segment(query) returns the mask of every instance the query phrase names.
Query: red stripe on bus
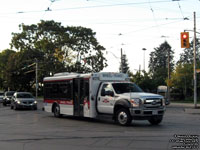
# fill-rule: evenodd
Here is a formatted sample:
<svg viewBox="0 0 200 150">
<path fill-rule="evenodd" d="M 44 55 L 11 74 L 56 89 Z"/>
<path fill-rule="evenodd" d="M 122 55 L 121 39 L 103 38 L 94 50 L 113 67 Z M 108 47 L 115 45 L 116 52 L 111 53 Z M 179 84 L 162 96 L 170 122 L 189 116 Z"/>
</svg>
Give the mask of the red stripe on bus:
<svg viewBox="0 0 200 150">
<path fill-rule="evenodd" d="M 55 102 L 59 104 L 72 105 L 73 105 L 73 100 L 56 100 L 48 99 L 44 99 L 44 103 L 51 103 L 51 104 Z"/>
</svg>

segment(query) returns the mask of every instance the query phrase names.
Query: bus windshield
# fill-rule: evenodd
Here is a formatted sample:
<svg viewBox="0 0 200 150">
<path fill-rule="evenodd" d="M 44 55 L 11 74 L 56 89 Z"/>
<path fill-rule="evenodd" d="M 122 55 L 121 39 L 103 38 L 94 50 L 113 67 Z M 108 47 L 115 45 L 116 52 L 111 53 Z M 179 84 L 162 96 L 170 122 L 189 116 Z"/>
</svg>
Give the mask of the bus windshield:
<svg viewBox="0 0 200 150">
<path fill-rule="evenodd" d="M 134 92 L 142 92 L 144 91 L 135 84 L 133 83 L 113 83 L 112 85 L 114 89 L 117 94 L 127 93 Z"/>
</svg>

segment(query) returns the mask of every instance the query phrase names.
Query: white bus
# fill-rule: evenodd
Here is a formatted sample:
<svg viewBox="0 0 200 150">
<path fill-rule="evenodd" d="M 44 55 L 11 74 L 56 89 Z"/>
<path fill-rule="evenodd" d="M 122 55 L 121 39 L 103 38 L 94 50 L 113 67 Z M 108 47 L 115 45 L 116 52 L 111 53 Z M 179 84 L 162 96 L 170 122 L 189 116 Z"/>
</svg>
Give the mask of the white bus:
<svg viewBox="0 0 200 150">
<path fill-rule="evenodd" d="M 131 123 L 132 119 L 147 119 L 152 124 L 159 124 L 162 120 L 164 113 L 165 109 L 164 100 L 162 96 L 155 94 L 148 93 L 144 93 L 138 86 L 130 82 L 127 74 L 119 73 L 107 73 L 102 72 L 98 73 L 83 74 L 63 73 L 58 73 L 51 77 L 44 77 L 44 109 L 45 111 L 54 113 L 54 117 L 59 117 L 63 115 L 68 115 L 79 116 L 83 117 L 96 118 L 102 115 L 109 115 L 113 117 L 120 125 L 127 125 Z"/>
</svg>

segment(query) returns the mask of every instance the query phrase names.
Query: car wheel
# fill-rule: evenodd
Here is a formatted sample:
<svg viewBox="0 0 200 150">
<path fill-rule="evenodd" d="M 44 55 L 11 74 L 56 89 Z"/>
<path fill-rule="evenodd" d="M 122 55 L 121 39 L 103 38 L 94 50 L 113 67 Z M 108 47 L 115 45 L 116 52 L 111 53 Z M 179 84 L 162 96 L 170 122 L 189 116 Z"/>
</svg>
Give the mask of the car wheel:
<svg viewBox="0 0 200 150">
<path fill-rule="evenodd" d="M 123 108 L 119 110 L 118 110 L 116 114 L 116 119 L 117 123 L 123 126 L 126 126 L 130 124 L 132 120 L 131 116 L 128 110 Z"/>
<path fill-rule="evenodd" d="M 4 101 L 3 104 L 3 106 L 6 106 L 7 105 Z"/>
<path fill-rule="evenodd" d="M 152 125 L 157 125 L 161 123 L 163 118 L 163 116 L 155 116 L 157 117 L 152 117 L 152 118 L 148 120 Z"/>
<path fill-rule="evenodd" d="M 15 109 L 13 110 L 17 110 L 18 109 L 15 103 L 13 108 Z"/>
<path fill-rule="evenodd" d="M 33 108 L 35 109 L 33 110 L 37 110 L 37 106 Z"/>
<path fill-rule="evenodd" d="M 13 105 L 11 105 L 10 108 L 13 109 Z"/>
<path fill-rule="evenodd" d="M 53 112 L 55 117 L 61 117 L 62 115 L 60 113 L 60 109 L 59 105 L 56 104 L 54 107 Z"/>
</svg>

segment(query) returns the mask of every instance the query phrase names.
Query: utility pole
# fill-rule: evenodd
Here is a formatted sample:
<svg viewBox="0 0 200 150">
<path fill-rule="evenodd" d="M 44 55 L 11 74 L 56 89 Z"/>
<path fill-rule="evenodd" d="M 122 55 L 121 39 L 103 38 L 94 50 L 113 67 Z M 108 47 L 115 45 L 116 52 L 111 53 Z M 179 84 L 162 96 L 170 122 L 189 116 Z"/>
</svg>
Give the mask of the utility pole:
<svg viewBox="0 0 200 150">
<path fill-rule="evenodd" d="M 141 49 L 144 51 L 143 62 L 144 67 L 143 65 L 144 69 L 143 71 L 145 71 L 145 54 L 146 48 Z"/>
<path fill-rule="evenodd" d="M 197 88 L 196 73 L 196 12 L 194 12 L 194 38 L 193 42 L 194 56 L 194 107 L 197 108 Z"/>
<path fill-rule="evenodd" d="M 170 48 L 168 48 L 168 79 L 167 90 L 168 94 L 167 92 L 168 96 L 167 95 L 168 99 L 168 103 L 170 103 L 170 86 L 171 82 L 170 79 L 171 81 L 170 72 Z"/>
<path fill-rule="evenodd" d="M 36 100 L 38 96 L 38 61 L 36 57 L 36 63 L 35 61 L 36 68 L 35 72 L 36 80 Z"/>
</svg>

